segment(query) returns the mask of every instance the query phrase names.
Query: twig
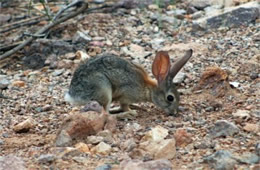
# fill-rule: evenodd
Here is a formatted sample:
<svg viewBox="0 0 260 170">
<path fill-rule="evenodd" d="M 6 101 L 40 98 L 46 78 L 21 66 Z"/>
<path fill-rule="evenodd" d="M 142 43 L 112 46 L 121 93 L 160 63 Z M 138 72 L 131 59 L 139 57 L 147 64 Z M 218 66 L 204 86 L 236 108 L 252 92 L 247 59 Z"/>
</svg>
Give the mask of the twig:
<svg viewBox="0 0 260 170">
<path fill-rule="evenodd" d="M 23 35 L 28 36 L 39 38 L 41 38 L 45 36 L 45 34 L 33 34 L 25 32 L 24 34 L 23 32 Z"/>
<path fill-rule="evenodd" d="M 9 24 L 1 26 L 0 33 L 3 33 L 11 30 L 22 26 L 36 24 L 45 19 L 45 17 L 43 16 L 39 16 L 41 17 L 35 17 L 27 19 L 17 22 L 16 22 Z"/>
<path fill-rule="evenodd" d="M 82 0 L 82 5 L 80 9 L 77 11 L 71 13 L 61 18 L 56 20 L 56 21 L 50 23 L 35 33 L 36 35 L 45 33 L 47 31 L 56 25 L 57 25 L 63 22 L 76 16 L 81 13 L 88 8 L 88 4 L 83 1 Z M 37 38 L 35 37 L 30 37 L 21 44 L 9 51 L 0 56 L 0 60 L 2 60 L 8 57 L 24 47 L 25 46 L 31 42 L 35 39 Z"/>
</svg>

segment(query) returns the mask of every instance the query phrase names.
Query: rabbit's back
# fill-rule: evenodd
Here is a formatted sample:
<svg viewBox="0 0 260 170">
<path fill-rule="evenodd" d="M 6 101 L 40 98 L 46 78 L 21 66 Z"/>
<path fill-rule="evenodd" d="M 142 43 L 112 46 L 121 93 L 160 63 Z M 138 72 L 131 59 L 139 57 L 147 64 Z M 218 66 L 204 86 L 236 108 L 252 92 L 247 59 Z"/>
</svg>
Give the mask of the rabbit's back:
<svg viewBox="0 0 260 170">
<path fill-rule="evenodd" d="M 104 55 L 92 58 L 87 61 L 79 66 L 75 72 L 72 79 L 69 91 L 69 97 L 74 98 L 75 103 L 80 104 L 84 104 L 86 101 L 93 100 L 99 101 L 101 104 L 106 103 L 108 99 L 102 99 L 106 101 L 103 101 L 99 98 L 107 98 L 107 95 L 111 95 L 113 100 L 118 100 L 124 103 L 144 101 L 146 96 L 143 96 L 145 85 L 145 80 L 146 72 L 139 66 L 124 59 L 114 55 Z"/>
</svg>

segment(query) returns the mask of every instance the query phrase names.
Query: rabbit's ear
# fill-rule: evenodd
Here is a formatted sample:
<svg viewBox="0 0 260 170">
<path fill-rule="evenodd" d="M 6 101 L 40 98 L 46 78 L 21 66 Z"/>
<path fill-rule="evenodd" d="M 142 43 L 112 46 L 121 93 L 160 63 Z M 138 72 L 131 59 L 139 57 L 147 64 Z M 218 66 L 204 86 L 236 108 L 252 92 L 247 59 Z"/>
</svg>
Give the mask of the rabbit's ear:
<svg viewBox="0 0 260 170">
<path fill-rule="evenodd" d="M 184 65 L 185 65 L 192 55 L 193 51 L 192 49 L 189 49 L 184 56 L 176 61 L 172 66 L 170 70 L 169 77 L 168 75 L 167 79 L 172 80 L 174 78 Z"/>
<path fill-rule="evenodd" d="M 157 80 L 160 85 L 164 80 L 165 80 L 167 76 L 171 66 L 170 65 L 170 61 L 168 53 L 165 51 L 161 51 L 157 52 L 157 53 L 152 65 L 152 72 L 155 77 Z"/>
</svg>

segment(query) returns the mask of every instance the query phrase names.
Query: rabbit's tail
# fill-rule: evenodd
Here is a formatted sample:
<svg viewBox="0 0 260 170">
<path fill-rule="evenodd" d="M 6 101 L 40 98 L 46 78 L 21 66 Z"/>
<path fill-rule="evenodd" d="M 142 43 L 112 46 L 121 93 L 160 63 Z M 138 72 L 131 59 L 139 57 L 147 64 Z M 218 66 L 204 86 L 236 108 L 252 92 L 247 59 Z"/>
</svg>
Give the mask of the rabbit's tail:
<svg viewBox="0 0 260 170">
<path fill-rule="evenodd" d="M 71 104 L 75 104 L 76 102 L 74 98 L 68 93 L 70 92 L 66 92 L 65 97 L 64 96 L 65 101 L 70 103 Z"/>
</svg>

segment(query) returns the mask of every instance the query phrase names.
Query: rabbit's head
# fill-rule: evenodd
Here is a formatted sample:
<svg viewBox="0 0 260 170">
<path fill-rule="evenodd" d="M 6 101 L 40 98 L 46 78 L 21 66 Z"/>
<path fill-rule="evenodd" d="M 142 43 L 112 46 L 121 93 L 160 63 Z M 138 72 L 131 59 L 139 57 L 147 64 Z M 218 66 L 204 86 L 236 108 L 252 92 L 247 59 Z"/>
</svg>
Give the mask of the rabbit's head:
<svg viewBox="0 0 260 170">
<path fill-rule="evenodd" d="M 152 66 L 152 72 L 155 78 L 157 79 L 158 87 L 153 90 L 152 95 L 152 101 L 158 106 L 164 110 L 167 114 L 172 115 L 178 113 L 178 109 L 179 103 L 180 98 L 177 90 L 176 87 L 173 82 L 174 77 L 175 77 L 181 68 L 182 68 L 192 55 L 192 51 L 190 48 L 183 57 L 179 59 L 171 66 L 170 59 L 168 53 L 164 51 L 161 51 L 157 53 Z"/>
</svg>

